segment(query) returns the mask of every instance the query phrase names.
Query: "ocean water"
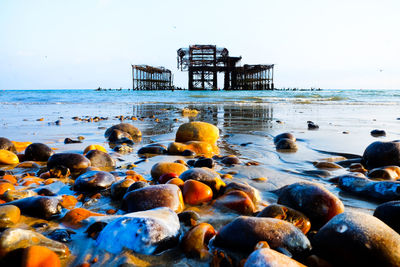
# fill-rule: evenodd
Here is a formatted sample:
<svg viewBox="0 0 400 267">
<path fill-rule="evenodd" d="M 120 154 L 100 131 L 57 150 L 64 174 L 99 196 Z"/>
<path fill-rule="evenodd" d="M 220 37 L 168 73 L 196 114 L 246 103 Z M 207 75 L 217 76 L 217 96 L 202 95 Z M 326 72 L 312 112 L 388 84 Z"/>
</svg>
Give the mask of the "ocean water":
<svg viewBox="0 0 400 267">
<path fill-rule="evenodd" d="M 318 104 L 322 103 L 337 104 L 377 104 L 396 105 L 400 104 L 400 90 L 369 90 L 356 89 L 352 90 L 322 90 L 286 91 L 282 90 L 266 91 L 157 91 L 151 91 L 111 90 L 104 91 L 86 90 L 0 90 L 0 104 L 68 104 L 91 103 L 114 104 L 118 103 L 131 104 L 156 103 L 261 103 L 283 103 Z"/>
</svg>

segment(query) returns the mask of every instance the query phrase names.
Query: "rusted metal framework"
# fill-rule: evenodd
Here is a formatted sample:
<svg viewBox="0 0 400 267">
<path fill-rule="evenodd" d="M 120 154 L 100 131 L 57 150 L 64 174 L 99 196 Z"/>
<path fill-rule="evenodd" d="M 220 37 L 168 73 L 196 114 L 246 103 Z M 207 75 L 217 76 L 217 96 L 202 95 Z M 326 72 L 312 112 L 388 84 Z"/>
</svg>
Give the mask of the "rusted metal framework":
<svg viewBox="0 0 400 267">
<path fill-rule="evenodd" d="M 136 90 L 169 90 L 173 88 L 172 81 L 172 75 L 171 71 L 162 67 L 154 67 L 146 65 L 132 65 L 133 89 Z"/>
<path fill-rule="evenodd" d="M 274 89 L 273 76 L 273 71 L 274 65 L 273 64 L 269 65 L 245 65 L 242 67 L 236 67 L 236 85 L 231 89 L 236 90 L 267 90 Z"/>
<path fill-rule="evenodd" d="M 216 47 L 215 45 L 192 45 L 187 48 L 180 48 L 177 52 L 177 58 L 178 68 L 182 71 L 188 71 L 188 90 L 214 90 L 218 89 L 217 72 L 224 72 L 224 90 L 264 90 L 273 89 L 273 69 L 274 65 L 245 65 L 242 67 L 235 66 L 240 62 L 241 57 L 235 57 L 229 56 L 229 51 L 225 48 Z"/>
</svg>

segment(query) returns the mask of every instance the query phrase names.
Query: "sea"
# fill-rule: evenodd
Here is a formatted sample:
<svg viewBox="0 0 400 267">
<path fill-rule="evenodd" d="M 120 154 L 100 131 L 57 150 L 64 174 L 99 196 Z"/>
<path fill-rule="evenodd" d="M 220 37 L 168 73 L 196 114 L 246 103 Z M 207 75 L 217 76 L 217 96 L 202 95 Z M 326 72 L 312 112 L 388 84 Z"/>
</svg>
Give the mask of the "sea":
<svg viewBox="0 0 400 267">
<path fill-rule="evenodd" d="M 225 103 L 280 103 L 319 104 L 324 103 L 346 105 L 358 104 L 363 105 L 379 104 L 386 105 L 396 105 L 400 104 L 400 90 L 386 90 L 382 89 L 378 90 L 353 89 L 339 90 L 332 89 L 312 90 L 288 90 L 254 91 L 190 91 L 186 90 L 164 91 L 137 91 L 124 89 L 120 90 L 105 89 L 100 91 L 92 90 L 0 90 L 0 104 L 82 104 L 87 104 L 91 103 L 96 104 L 134 104 L 157 103 Z"/>
</svg>

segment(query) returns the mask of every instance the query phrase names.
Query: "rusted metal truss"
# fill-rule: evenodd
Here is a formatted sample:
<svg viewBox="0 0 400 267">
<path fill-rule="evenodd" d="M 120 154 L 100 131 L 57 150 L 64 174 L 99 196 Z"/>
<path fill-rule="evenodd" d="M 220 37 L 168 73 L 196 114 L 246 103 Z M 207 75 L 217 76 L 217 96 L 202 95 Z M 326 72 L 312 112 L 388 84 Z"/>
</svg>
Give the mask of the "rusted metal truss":
<svg viewBox="0 0 400 267">
<path fill-rule="evenodd" d="M 162 67 L 154 67 L 146 65 L 132 65 L 133 89 L 136 90 L 169 90 L 173 88 L 172 81 L 173 77 L 171 71 Z"/>
<path fill-rule="evenodd" d="M 242 67 L 235 66 L 240 62 L 241 57 L 233 57 L 229 56 L 229 51 L 225 48 L 216 47 L 215 45 L 192 45 L 187 48 L 180 48 L 177 52 L 177 58 L 178 68 L 182 71 L 188 71 L 188 86 L 189 90 L 218 90 L 217 79 L 218 72 L 224 72 L 224 90 L 266 90 L 274 88 L 273 81 L 273 69 L 274 65 L 245 65 Z"/>
</svg>

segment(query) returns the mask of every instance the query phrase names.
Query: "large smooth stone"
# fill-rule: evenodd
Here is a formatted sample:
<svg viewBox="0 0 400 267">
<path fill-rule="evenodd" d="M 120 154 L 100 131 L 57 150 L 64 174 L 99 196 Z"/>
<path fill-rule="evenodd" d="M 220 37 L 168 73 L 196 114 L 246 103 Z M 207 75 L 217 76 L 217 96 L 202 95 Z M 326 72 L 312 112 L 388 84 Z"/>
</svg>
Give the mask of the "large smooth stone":
<svg viewBox="0 0 400 267">
<path fill-rule="evenodd" d="M 107 168 L 113 168 L 116 166 L 116 162 L 115 161 L 108 153 L 98 150 L 91 150 L 84 156 L 90 160 L 91 164 L 92 167 Z"/>
<path fill-rule="evenodd" d="M 15 224 L 19 221 L 21 212 L 19 208 L 17 206 L 11 205 L 6 205 L 4 206 L 0 206 L 0 227 L 4 227 L 9 226 Z"/>
<path fill-rule="evenodd" d="M 276 135 L 278 136 L 275 136 L 273 140 L 275 145 L 281 140 L 284 139 L 288 139 L 294 141 L 292 142 L 296 142 L 296 139 L 292 133 L 289 133 L 285 132 L 287 133 L 283 133 Z"/>
<path fill-rule="evenodd" d="M 180 142 L 197 141 L 204 141 L 213 144 L 218 140 L 219 136 L 219 129 L 215 126 L 209 123 L 196 121 L 194 122 L 190 122 L 182 124 L 178 129 L 176 135 L 176 142 Z"/>
<path fill-rule="evenodd" d="M 132 212 L 148 210 L 160 207 L 167 207 L 177 212 L 182 211 L 183 207 L 183 200 L 182 193 L 179 187 L 175 185 L 171 184 L 160 184 L 146 187 L 127 192 L 123 199 L 122 205 L 122 209 L 128 212 Z"/>
<path fill-rule="evenodd" d="M 16 152 L 16 148 L 14 144 L 7 138 L 3 137 L 0 137 L 0 149 L 2 149 L 7 150 L 12 152 Z"/>
<path fill-rule="evenodd" d="M 15 165 L 19 163 L 19 159 L 17 155 L 12 152 L 8 150 L 0 149 L 0 165 Z"/>
<path fill-rule="evenodd" d="M 400 235 L 380 220 L 368 214 L 359 212 L 345 212 L 336 216 L 320 229 L 314 238 L 313 246 L 317 255 L 339 266 L 400 266 Z"/>
<path fill-rule="evenodd" d="M 362 159 L 362 163 L 368 170 L 372 169 L 392 165 L 400 166 L 400 142 L 386 142 L 376 141 L 369 145 L 365 150 Z"/>
<path fill-rule="evenodd" d="M 216 236 L 214 243 L 217 246 L 226 247 L 248 252 L 253 250 L 256 244 L 260 241 L 266 241 L 272 249 L 281 248 L 288 250 L 292 254 L 296 256 L 300 256 L 308 252 L 311 248 L 310 240 L 296 227 L 290 223 L 282 220 L 271 218 L 265 218 L 240 216 L 222 228 Z"/>
<path fill-rule="evenodd" d="M 5 204 L 1 204 L 0 206 L 12 205 L 16 206 L 20 209 L 22 214 L 42 219 L 49 220 L 61 213 L 62 207 L 58 198 L 54 197 L 42 196 L 34 196 L 30 197 L 24 198 L 18 200 L 12 201 Z"/>
<path fill-rule="evenodd" d="M 151 254 L 156 253 L 171 246 L 170 245 L 175 243 L 179 233 L 180 226 L 178 217 L 175 212 L 168 208 L 159 208 L 145 211 L 126 214 L 122 217 L 116 219 L 107 224 L 100 233 L 96 241 L 99 248 L 104 249 L 110 253 L 119 254 L 125 249 L 128 249 L 138 253 L 147 254 Z"/>
<path fill-rule="evenodd" d="M 58 153 L 53 155 L 49 158 L 49 159 L 47 163 L 47 167 L 49 170 L 55 168 L 64 167 L 68 168 L 71 172 L 81 172 L 91 166 L 91 164 L 90 160 L 83 156 L 83 155 L 75 153 Z"/>
<path fill-rule="evenodd" d="M 216 235 L 215 228 L 214 230 L 213 226 L 207 223 L 200 223 L 193 227 L 186 233 L 182 239 L 181 246 L 186 255 L 190 257 L 194 257 L 202 259 L 205 259 L 210 256 L 208 245 L 211 238 Z"/>
<path fill-rule="evenodd" d="M 305 214 L 311 221 L 312 226 L 318 228 L 323 225 L 336 215 L 344 211 L 344 206 L 341 200 L 321 185 L 307 182 L 300 182 L 285 186 L 277 190 L 278 198 L 278 203 L 292 208 Z"/>
<path fill-rule="evenodd" d="M 397 201 L 393 201 L 387 202 L 378 206 L 375 210 L 373 215 L 384 222 L 398 233 L 400 233 L 400 202 L 398 199 Z"/>
<path fill-rule="evenodd" d="M 132 137 L 138 137 L 142 136 L 142 134 L 140 130 L 131 124 L 127 123 L 119 123 L 121 124 L 114 125 L 106 130 L 105 135 L 106 138 L 109 138 L 110 135 L 114 129 L 122 131 L 127 133 Z"/>
<path fill-rule="evenodd" d="M 8 228 L 1 233 L 0 238 L 0 257 L 6 254 L 11 251 L 21 248 L 25 248 L 36 245 L 45 246 L 59 255 L 63 257 L 67 256 L 69 253 L 68 247 L 64 244 L 50 239 L 39 233 L 33 231 L 16 228 Z"/>
<path fill-rule="evenodd" d="M 267 248 L 261 248 L 263 249 L 258 249 L 251 253 L 244 265 L 244 267 L 283 267 L 281 266 L 290 267 L 304 267 L 306 266 L 298 262 L 283 254 L 271 249 Z"/>
<path fill-rule="evenodd" d="M 153 166 L 151 170 L 151 175 L 154 180 L 158 181 L 159 177 L 163 175 L 164 174 L 170 173 L 174 173 L 179 176 L 182 173 L 189 169 L 184 165 L 180 163 L 170 162 L 160 162 L 153 165 Z"/>
<path fill-rule="evenodd" d="M 108 141 L 115 143 L 126 143 L 131 144 L 133 143 L 133 139 L 131 135 L 128 133 L 117 129 L 113 129 L 108 137 Z"/>
<path fill-rule="evenodd" d="M 178 177 L 184 181 L 190 180 L 190 179 L 194 180 L 199 181 L 209 186 L 213 191 L 214 195 L 217 195 L 221 188 L 225 187 L 225 184 L 218 173 L 211 169 L 203 167 L 204 168 L 193 168 L 186 171 L 182 173 L 182 174 Z"/>
<path fill-rule="evenodd" d="M 90 192 L 103 190 L 108 188 L 116 181 L 115 177 L 111 174 L 107 172 L 103 171 L 89 171 L 81 175 L 75 180 L 74 189 L 76 191 Z"/>
<path fill-rule="evenodd" d="M 55 153 L 50 147 L 45 144 L 41 143 L 33 143 L 28 146 L 25 150 L 25 160 L 38 161 L 48 161 L 49 158 Z"/>
<path fill-rule="evenodd" d="M 293 152 L 297 151 L 298 148 L 297 143 L 290 139 L 282 138 L 284 139 L 280 139 L 276 144 L 276 149 L 279 151 L 289 152 Z"/>
</svg>

